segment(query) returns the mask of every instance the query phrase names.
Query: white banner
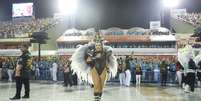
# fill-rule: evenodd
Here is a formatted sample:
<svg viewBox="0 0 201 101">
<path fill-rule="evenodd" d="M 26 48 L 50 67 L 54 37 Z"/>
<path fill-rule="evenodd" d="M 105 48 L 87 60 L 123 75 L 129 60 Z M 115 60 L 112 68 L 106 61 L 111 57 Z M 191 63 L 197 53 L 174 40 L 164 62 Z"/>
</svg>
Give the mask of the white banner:
<svg viewBox="0 0 201 101">
<path fill-rule="evenodd" d="M 150 29 L 154 29 L 162 27 L 161 26 L 161 22 L 159 21 L 150 21 Z"/>
</svg>

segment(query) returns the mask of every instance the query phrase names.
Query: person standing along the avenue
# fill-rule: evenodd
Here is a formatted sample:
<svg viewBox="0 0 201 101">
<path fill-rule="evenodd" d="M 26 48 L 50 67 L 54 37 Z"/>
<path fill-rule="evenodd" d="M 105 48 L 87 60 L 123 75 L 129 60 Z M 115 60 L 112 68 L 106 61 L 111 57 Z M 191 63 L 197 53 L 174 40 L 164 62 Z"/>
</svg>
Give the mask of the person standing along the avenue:
<svg viewBox="0 0 201 101">
<path fill-rule="evenodd" d="M 17 63 L 16 70 L 15 68 L 15 73 L 16 89 L 16 93 L 14 97 L 12 98 L 10 98 L 10 100 L 14 100 L 19 99 L 21 98 L 21 95 L 22 84 L 24 84 L 25 91 L 25 95 L 22 98 L 29 98 L 30 96 L 30 84 L 29 80 L 30 78 L 30 74 L 32 62 L 30 54 L 28 50 L 28 46 L 29 47 L 27 44 L 23 44 L 20 49 L 22 53 L 22 55 L 18 58 Z"/>
</svg>

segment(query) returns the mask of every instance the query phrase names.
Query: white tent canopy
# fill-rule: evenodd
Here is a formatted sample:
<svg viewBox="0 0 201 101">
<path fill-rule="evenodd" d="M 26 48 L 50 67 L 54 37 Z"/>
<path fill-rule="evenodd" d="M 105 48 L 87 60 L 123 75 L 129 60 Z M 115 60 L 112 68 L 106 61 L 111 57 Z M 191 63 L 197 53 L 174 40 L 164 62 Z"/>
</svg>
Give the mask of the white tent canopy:
<svg viewBox="0 0 201 101">
<path fill-rule="evenodd" d="M 85 30 L 81 30 L 74 28 L 66 30 L 63 34 L 63 36 L 71 36 L 76 33 L 78 33 L 76 34 L 81 36 L 82 35 L 94 35 L 95 33 L 95 29 L 94 28 L 90 28 Z"/>
</svg>

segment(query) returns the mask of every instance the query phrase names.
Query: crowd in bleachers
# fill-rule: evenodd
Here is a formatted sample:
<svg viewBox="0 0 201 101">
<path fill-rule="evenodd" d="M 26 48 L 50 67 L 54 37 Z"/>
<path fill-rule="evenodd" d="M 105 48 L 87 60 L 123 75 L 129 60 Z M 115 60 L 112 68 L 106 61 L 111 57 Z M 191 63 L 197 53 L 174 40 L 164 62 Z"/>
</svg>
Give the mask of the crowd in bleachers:
<svg viewBox="0 0 201 101">
<path fill-rule="evenodd" d="M 24 37 L 29 37 L 29 36 L 32 32 L 45 31 L 49 28 L 55 25 L 59 20 L 60 19 L 49 18 L 45 18 L 43 19 L 32 19 L 21 21 L 22 20 L 18 21 L 10 21 L 0 22 L 0 38 L 7 38 Z"/>
<path fill-rule="evenodd" d="M 145 35 L 147 33 L 143 32 L 138 32 L 140 31 L 136 32 L 129 32 L 126 34 L 131 35 Z"/>
<path fill-rule="evenodd" d="M 191 24 L 196 27 L 201 26 L 201 13 L 189 13 L 185 15 L 179 15 L 177 18 L 181 20 L 190 24 Z"/>
<path fill-rule="evenodd" d="M 125 43 L 112 43 L 106 44 L 112 47 L 113 48 L 175 48 L 176 46 L 174 42 L 159 42 L 151 43 L 143 42 L 145 43 L 141 42 L 142 43 L 136 42 L 137 43 L 133 42 L 129 43 L 127 42 L 123 42 Z M 59 43 L 58 46 L 59 49 L 63 49 L 76 48 L 78 44 L 76 43 L 69 44 L 63 43 Z"/>
<path fill-rule="evenodd" d="M 156 43 L 158 42 L 154 43 L 149 43 L 143 42 L 145 43 L 141 42 L 143 43 L 114 43 L 108 44 L 113 48 L 175 48 L 176 47 L 175 43 L 171 42 L 166 42 L 164 43 L 160 42 Z"/>
</svg>

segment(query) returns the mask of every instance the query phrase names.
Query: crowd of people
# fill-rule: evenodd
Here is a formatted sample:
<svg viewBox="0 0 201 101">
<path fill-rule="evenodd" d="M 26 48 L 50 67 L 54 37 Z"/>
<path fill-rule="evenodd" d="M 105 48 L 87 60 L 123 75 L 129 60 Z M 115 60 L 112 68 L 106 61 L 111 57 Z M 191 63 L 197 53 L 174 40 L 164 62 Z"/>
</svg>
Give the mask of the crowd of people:
<svg viewBox="0 0 201 101">
<path fill-rule="evenodd" d="M 162 78 L 162 81 L 165 80 L 164 82 L 166 83 L 167 79 L 169 83 L 175 83 L 176 77 L 176 64 L 174 58 L 170 58 L 163 62 L 162 63 L 159 57 L 158 59 L 156 58 L 154 59 L 150 57 L 140 57 L 134 58 L 127 56 L 125 58 L 121 57 L 117 59 L 119 64 L 119 69 L 118 67 L 119 75 L 120 84 L 123 85 L 124 82 L 124 85 L 129 86 L 130 84 L 125 82 L 131 82 L 129 81 L 136 82 L 136 84 L 140 84 L 141 82 L 142 81 L 152 83 L 158 83 Z M 161 78 L 160 74 L 162 73 L 166 74 L 165 77 L 163 75 Z"/>
<path fill-rule="evenodd" d="M 31 76 L 30 76 L 32 80 L 48 80 L 56 82 L 59 81 L 64 81 L 68 83 L 69 79 L 71 79 L 72 82 L 69 82 L 72 86 L 72 84 L 77 84 L 77 81 L 73 79 L 72 78 L 74 78 L 76 78 L 76 75 L 69 75 L 69 73 L 72 74 L 72 72 L 70 68 L 70 62 L 68 57 L 62 57 L 46 56 L 41 58 L 40 62 L 36 62 L 38 61 L 38 58 L 37 57 L 33 57 L 32 60 L 32 67 Z M 0 74 L 0 80 L 6 80 L 12 82 L 14 79 L 14 73 L 17 61 L 16 62 L 17 58 L 15 57 L 1 57 L 0 60 L 0 69 L 1 67 Z M 73 77 L 71 78 L 69 78 L 70 77 L 68 76 Z"/>
<path fill-rule="evenodd" d="M 130 86 L 130 83 L 133 83 L 140 86 L 141 82 L 149 83 L 160 83 L 162 87 L 163 86 L 166 86 L 166 83 L 179 84 L 180 87 L 185 82 L 184 77 L 184 72 L 183 74 L 184 69 L 180 63 L 180 62 L 176 61 L 175 57 L 160 59 L 162 58 L 140 56 L 136 57 L 130 56 L 123 56 L 117 58 L 118 66 L 118 73 L 116 77 L 116 79 L 111 79 L 110 81 L 114 81 L 120 82 L 120 85 L 125 86 Z M 68 59 L 71 57 L 63 56 L 56 57 L 54 56 L 45 56 L 47 57 L 42 57 L 40 62 L 38 64 L 38 58 L 33 56 L 32 61 L 32 70 L 31 79 L 34 80 L 50 80 L 55 82 L 60 81 L 64 81 L 64 86 L 71 86 L 75 84 L 76 86 L 80 81 L 82 81 L 77 79 L 77 75 L 72 72 L 70 65 L 71 61 Z M 16 57 L 1 57 L 0 60 L 0 80 L 7 80 L 11 82 L 15 79 L 13 79 L 13 74 L 15 70 L 16 62 Z M 199 77 L 197 81 L 201 81 L 200 75 L 201 65 L 201 61 L 198 65 L 193 67 L 194 71 L 197 67 L 198 74 L 197 72 L 198 77 Z M 200 82 L 198 82 L 198 85 L 200 85 Z M 187 80 L 186 82 L 191 82 Z"/>
<path fill-rule="evenodd" d="M 32 18 L 34 19 L 30 19 L 22 21 L 21 20 L 19 21 L 10 21 L 0 22 L 0 38 L 8 38 L 25 37 L 29 37 L 30 34 L 34 32 L 43 31 L 45 31 L 56 24 L 57 22 L 58 24 L 59 19 L 52 18 L 36 19 Z"/>
<path fill-rule="evenodd" d="M 195 84 L 196 84 L 199 86 L 201 86 L 200 81 L 201 83 L 201 61 L 197 64 L 192 60 L 194 59 L 190 59 L 188 63 L 188 69 L 186 70 L 184 70 L 184 68 L 181 64 L 180 62 L 175 59 L 152 59 L 152 60 L 144 58 L 132 58 L 132 56 L 126 56 L 125 58 L 121 57 L 117 59 L 119 67 L 118 68 L 119 77 L 120 85 L 129 86 L 130 86 L 130 82 L 133 81 L 133 83 L 136 83 L 136 85 L 140 85 L 141 81 L 148 82 L 157 82 L 161 84 L 161 86 L 167 86 L 165 85 L 169 82 L 170 83 L 177 84 L 181 87 L 185 89 L 185 92 L 194 92 Z"/>
<path fill-rule="evenodd" d="M 179 15 L 177 18 L 183 21 L 193 25 L 194 26 L 199 27 L 197 26 L 201 26 L 201 14 L 199 13 L 189 13 L 185 15 Z"/>
<path fill-rule="evenodd" d="M 13 81 L 13 77 L 14 69 L 16 66 L 16 60 L 15 62 L 16 58 L 13 58 L 9 57 L 7 58 L 0 58 L 0 69 L 1 67 L 0 72 L 0 78 L 1 80 L 5 79 L 11 82 Z"/>
<path fill-rule="evenodd" d="M 112 43 L 106 44 L 112 47 L 113 48 L 175 48 L 176 46 L 174 42 L 161 42 L 149 43 L 145 42 L 143 43 L 135 42 L 137 43 L 131 42 L 133 43 L 124 42 L 126 43 Z M 78 44 L 76 43 L 72 44 L 60 43 L 59 42 L 58 47 L 61 49 L 76 48 Z"/>
</svg>

